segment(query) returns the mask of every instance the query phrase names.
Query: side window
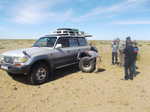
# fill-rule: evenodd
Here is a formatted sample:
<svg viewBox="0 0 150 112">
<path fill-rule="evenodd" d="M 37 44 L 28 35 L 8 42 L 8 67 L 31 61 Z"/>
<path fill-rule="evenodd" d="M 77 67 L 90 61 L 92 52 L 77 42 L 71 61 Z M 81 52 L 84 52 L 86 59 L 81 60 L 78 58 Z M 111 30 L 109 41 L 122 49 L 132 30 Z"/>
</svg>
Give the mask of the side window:
<svg viewBox="0 0 150 112">
<path fill-rule="evenodd" d="M 79 46 L 86 46 L 87 44 L 87 42 L 85 38 L 81 37 L 78 38 L 79 44 Z"/>
<path fill-rule="evenodd" d="M 47 42 L 47 46 L 50 47 L 54 46 L 54 44 L 57 38 L 55 37 L 51 38 L 48 38 Z"/>
<path fill-rule="evenodd" d="M 62 33 L 60 32 L 62 31 L 57 31 L 58 34 Z"/>
<path fill-rule="evenodd" d="M 67 34 L 69 32 L 67 31 L 63 31 L 63 33 Z"/>
<path fill-rule="evenodd" d="M 69 47 L 69 39 L 65 37 L 61 37 L 59 38 L 57 43 L 60 44 L 62 44 L 63 49 L 64 48 Z"/>
<path fill-rule="evenodd" d="M 72 47 L 77 47 L 78 46 L 78 42 L 77 38 L 70 38 L 69 41 L 69 46 Z"/>
</svg>

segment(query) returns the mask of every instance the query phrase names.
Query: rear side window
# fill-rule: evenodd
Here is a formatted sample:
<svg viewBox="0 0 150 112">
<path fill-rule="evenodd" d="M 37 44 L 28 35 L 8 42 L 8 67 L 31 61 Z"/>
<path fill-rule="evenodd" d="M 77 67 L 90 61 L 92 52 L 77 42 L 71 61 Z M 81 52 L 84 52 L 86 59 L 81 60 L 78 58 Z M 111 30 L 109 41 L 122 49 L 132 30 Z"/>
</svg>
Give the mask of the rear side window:
<svg viewBox="0 0 150 112">
<path fill-rule="evenodd" d="M 68 33 L 68 31 L 63 31 L 63 33 Z"/>
<path fill-rule="evenodd" d="M 79 46 L 86 46 L 87 44 L 87 42 L 85 38 L 80 37 L 78 38 Z"/>
<path fill-rule="evenodd" d="M 62 33 L 60 32 L 62 31 L 57 31 L 58 34 Z"/>
<path fill-rule="evenodd" d="M 69 46 L 71 47 L 75 47 L 79 46 L 78 43 L 78 42 L 77 38 L 70 38 L 69 41 Z"/>
<path fill-rule="evenodd" d="M 59 38 L 57 43 L 60 44 L 62 44 L 63 49 L 64 48 L 69 47 L 69 38 L 63 37 L 61 37 Z"/>
</svg>

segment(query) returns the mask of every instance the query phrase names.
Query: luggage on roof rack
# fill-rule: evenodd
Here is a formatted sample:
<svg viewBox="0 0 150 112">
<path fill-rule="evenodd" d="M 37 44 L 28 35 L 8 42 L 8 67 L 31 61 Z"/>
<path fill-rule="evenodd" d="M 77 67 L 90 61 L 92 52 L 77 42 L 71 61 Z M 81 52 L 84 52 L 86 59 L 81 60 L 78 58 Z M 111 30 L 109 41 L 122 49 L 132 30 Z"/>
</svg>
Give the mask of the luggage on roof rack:
<svg viewBox="0 0 150 112">
<path fill-rule="evenodd" d="M 73 36 L 86 37 L 92 37 L 92 35 L 89 35 L 82 31 L 77 30 L 79 29 L 67 28 L 59 28 L 51 34 L 54 34 L 52 35 L 66 36 Z"/>
</svg>

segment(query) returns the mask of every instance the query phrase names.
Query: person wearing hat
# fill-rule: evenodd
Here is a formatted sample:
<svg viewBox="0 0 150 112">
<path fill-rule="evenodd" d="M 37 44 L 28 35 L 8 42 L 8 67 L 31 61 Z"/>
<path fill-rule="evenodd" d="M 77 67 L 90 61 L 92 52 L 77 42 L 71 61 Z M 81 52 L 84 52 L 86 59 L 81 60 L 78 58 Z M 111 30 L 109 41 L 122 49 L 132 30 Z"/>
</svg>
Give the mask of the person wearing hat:
<svg viewBox="0 0 150 112">
<path fill-rule="evenodd" d="M 118 63 L 118 47 L 119 49 L 118 43 L 115 39 L 112 43 L 112 63 L 113 65 Z"/>
<path fill-rule="evenodd" d="M 125 49 L 124 50 L 125 57 L 124 61 L 125 59 L 124 66 L 125 74 L 124 79 L 126 80 L 130 79 L 133 80 L 134 70 L 134 65 L 136 58 L 135 57 L 134 48 L 131 41 L 128 41 Z"/>
<path fill-rule="evenodd" d="M 119 66 L 122 67 L 124 66 L 124 53 L 123 52 L 125 48 L 125 42 L 123 41 L 121 41 L 119 45 Z"/>
<path fill-rule="evenodd" d="M 126 45 L 127 47 L 129 42 L 130 44 L 132 41 L 130 36 L 126 37 Z"/>
</svg>

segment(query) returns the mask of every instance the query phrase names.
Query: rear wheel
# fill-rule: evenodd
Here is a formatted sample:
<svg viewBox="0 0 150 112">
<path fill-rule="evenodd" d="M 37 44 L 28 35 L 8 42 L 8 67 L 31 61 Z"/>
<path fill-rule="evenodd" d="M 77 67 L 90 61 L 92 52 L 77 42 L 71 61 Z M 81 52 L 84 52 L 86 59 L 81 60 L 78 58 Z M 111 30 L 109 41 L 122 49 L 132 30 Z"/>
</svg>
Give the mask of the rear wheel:
<svg viewBox="0 0 150 112">
<path fill-rule="evenodd" d="M 94 71 L 96 67 L 96 59 L 94 58 L 95 59 L 91 59 L 88 57 L 84 57 L 82 58 L 81 58 L 79 63 L 79 67 L 82 72 L 90 73 Z"/>
<path fill-rule="evenodd" d="M 47 82 L 49 78 L 49 72 L 50 74 L 49 69 L 49 68 L 47 64 L 43 63 L 38 63 L 34 65 L 29 76 L 29 78 L 28 78 L 30 83 L 33 84 L 41 84 Z"/>
</svg>

